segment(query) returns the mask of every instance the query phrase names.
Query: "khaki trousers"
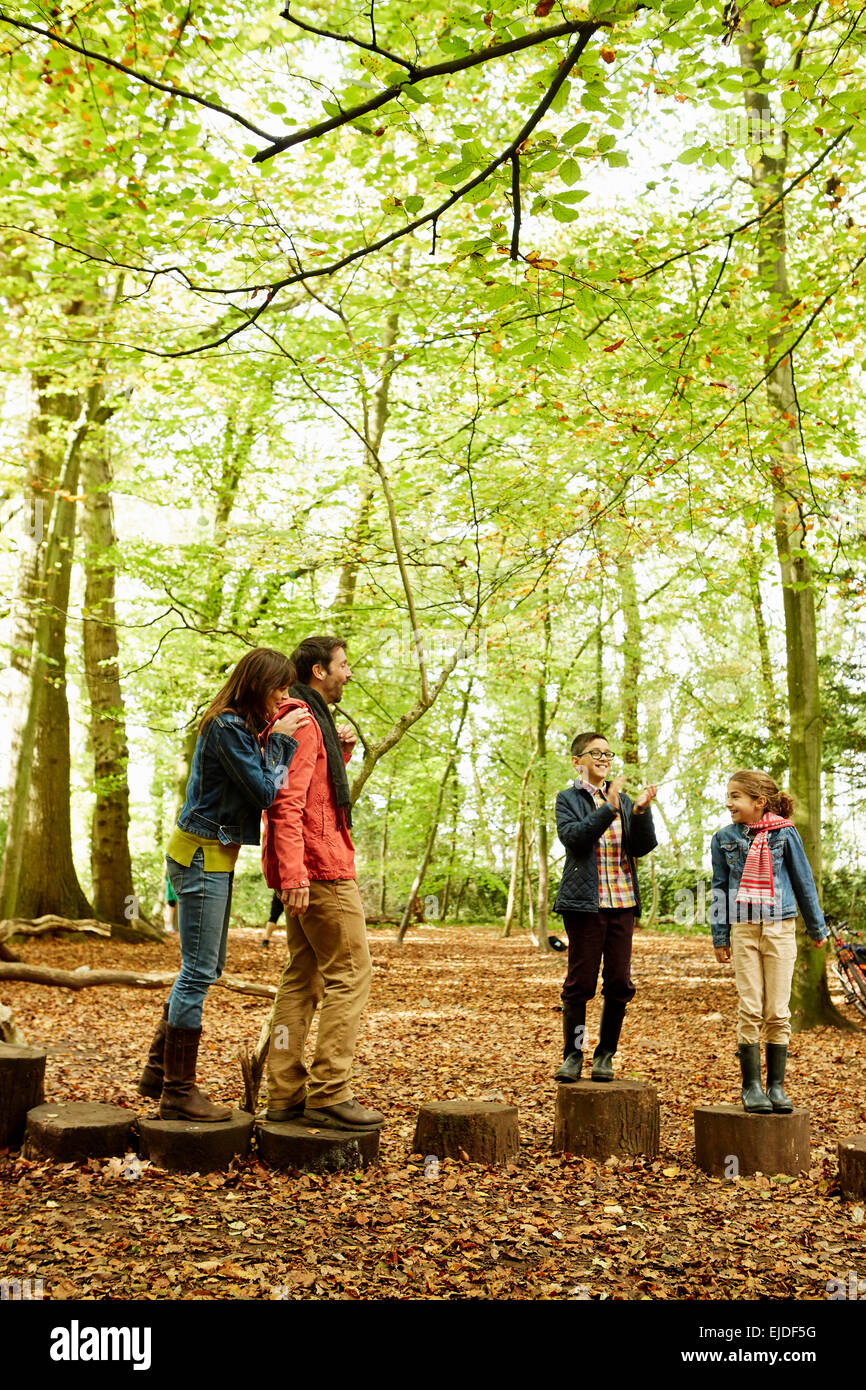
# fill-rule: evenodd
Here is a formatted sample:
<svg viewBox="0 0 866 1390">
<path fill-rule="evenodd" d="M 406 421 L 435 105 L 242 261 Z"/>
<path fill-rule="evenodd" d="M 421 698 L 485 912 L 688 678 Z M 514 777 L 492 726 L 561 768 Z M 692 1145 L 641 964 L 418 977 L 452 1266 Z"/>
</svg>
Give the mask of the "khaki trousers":
<svg viewBox="0 0 866 1390">
<path fill-rule="evenodd" d="M 268 1103 L 275 1108 L 294 1105 L 306 1097 L 308 1108 L 323 1108 L 352 1099 L 350 1077 L 362 1011 L 369 995 L 372 970 L 362 900 L 355 880 L 311 882 L 309 907 L 302 916 L 287 918 L 288 959 L 281 976 L 275 1006 L 268 1057 Z M 309 1072 L 304 1061 L 304 1050 L 317 1004 L 322 1003 L 315 1053 Z"/>
<path fill-rule="evenodd" d="M 787 1044 L 790 1036 L 790 996 L 797 949 L 794 918 L 773 922 L 747 922 L 732 924 L 732 958 L 738 996 L 737 1043 L 758 1043 L 763 1038 L 764 1043 Z"/>
</svg>

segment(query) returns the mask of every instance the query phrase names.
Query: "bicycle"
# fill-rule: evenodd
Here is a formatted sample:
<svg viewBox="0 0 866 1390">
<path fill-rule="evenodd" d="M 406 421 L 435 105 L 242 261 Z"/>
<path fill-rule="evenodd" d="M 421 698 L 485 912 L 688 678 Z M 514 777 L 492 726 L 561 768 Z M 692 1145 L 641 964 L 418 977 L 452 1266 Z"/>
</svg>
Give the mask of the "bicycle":
<svg viewBox="0 0 866 1390">
<path fill-rule="evenodd" d="M 847 920 L 836 923 L 831 929 L 831 940 L 835 954 L 834 969 L 843 989 L 846 1002 L 856 1008 L 866 1018 L 866 945 L 846 940 L 843 933 L 848 926 Z M 847 936 L 860 936 L 852 929 L 848 929 Z"/>
</svg>

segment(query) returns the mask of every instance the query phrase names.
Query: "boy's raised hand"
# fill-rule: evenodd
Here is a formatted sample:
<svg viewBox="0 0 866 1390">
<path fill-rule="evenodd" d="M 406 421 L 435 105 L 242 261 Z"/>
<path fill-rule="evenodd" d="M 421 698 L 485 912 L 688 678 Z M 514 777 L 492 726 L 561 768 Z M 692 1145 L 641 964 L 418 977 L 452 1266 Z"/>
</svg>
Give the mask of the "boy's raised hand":
<svg viewBox="0 0 866 1390">
<path fill-rule="evenodd" d="M 657 793 L 657 789 L 655 785 L 650 785 L 638 796 L 633 805 L 633 810 L 638 814 L 642 813 L 651 803 L 655 798 Z"/>
</svg>

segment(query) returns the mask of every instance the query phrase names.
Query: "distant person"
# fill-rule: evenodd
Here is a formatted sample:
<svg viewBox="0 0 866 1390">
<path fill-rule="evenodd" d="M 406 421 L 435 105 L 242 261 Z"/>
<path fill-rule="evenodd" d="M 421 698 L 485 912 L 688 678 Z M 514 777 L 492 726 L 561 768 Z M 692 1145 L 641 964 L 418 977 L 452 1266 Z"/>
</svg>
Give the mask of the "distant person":
<svg viewBox="0 0 866 1390">
<path fill-rule="evenodd" d="M 798 906 L 814 948 L 820 948 L 829 935 L 804 847 L 791 816 L 795 802 L 764 772 L 741 768 L 728 780 L 726 806 L 732 822 L 712 835 L 711 854 L 713 872 L 710 923 L 716 958 L 721 963 L 732 960 L 738 997 L 737 1036 L 744 1110 L 751 1113 L 790 1113 L 794 1107 L 784 1091 L 790 1024 L 790 997 L 797 953 L 796 918 Z M 761 1085 L 761 1035 L 766 1045 L 767 1093 Z"/>
<path fill-rule="evenodd" d="M 164 886 L 165 896 L 163 915 L 164 931 L 172 934 L 175 930 L 177 899 L 172 886 L 170 879 L 166 873 Z"/>
<path fill-rule="evenodd" d="M 270 944 L 270 940 L 279 922 L 280 917 L 284 911 L 284 905 L 279 895 L 274 892 L 272 899 L 268 922 L 266 924 L 264 931 L 264 935 L 260 943 L 261 949 L 268 949 Z"/>
<path fill-rule="evenodd" d="M 606 737 L 598 732 L 578 733 L 571 745 L 572 764 L 577 774 L 572 786 L 556 796 L 557 835 L 566 850 L 566 860 L 554 910 L 562 915 L 568 938 L 568 969 L 562 992 L 564 1061 L 554 1079 L 571 1083 L 581 1078 L 587 1001 L 596 993 L 599 969 L 603 961 L 602 1008 L 598 1044 L 593 1055 L 591 1081 L 613 1081 L 612 1059 L 617 1049 L 626 1009 L 635 992 L 630 970 L 634 924 L 641 910 L 635 860 L 648 854 L 657 844 L 650 806 L 656 795 L 656 786 L 648 786 L 633 803 L 623 789 L 625 777 L 621 775 L 607 781 L 613 757 Z"/>
<path fill-rule="evenodd" d="M 221 975 L 225 962 L 234 866 L 241 844 L 259 844 L 262 810 L 272 804 L 298 747 L 294 737 L 309 721 L 309 711 L 295 710 L 272 723 L 263 747 L 258 736 L 286 698 L 294 672 L 286 656 L 270 649 L 258 648 L 243 656 L 201 719 L 183 806 L 167 847 L 166 866 L 177 901 L 182 964 L 155 1035 L 139 1085 L 139 1093 L 160 1101 L 160 1118 L 215 1122 L 229 1119 L 231 1110 L 211 1103 L 195 1086 L 203 1002 L 210 985 Z"/>
<path fill-rule="evenodd" d="M 371 966 L 363 905 L 357 883 L 351 829 L 351 803 L 346 766 L 357 742 L 350 725 L 336 726 L 328 706 L 338 704 L 351 675 L 343 638 L 317 635 L 301 643 L 290 657 L 298 673 L 289 704 L 280 706 L 279 715 L 300 707 L 314 716 L 298 733 L 298 748 L 290 777 L 267 812 L 262 864 L 268 886 L 280 895 L 286 907 L 289 958 L 280 981 L 274 1008 L 268 1063 L 268 1119 L 279 1123 L 303 1117 L 323 1127 L 370 1130 L 382 1124 L 383 1115 L 360 1104 L 352 1092 L 351 1073 L 361 1016 L 370 990 Z M 322 1004 L 315 1052 L 309 1072 L 304 1061 L 305 1045 L 317 1005 Z"/>
</svg>

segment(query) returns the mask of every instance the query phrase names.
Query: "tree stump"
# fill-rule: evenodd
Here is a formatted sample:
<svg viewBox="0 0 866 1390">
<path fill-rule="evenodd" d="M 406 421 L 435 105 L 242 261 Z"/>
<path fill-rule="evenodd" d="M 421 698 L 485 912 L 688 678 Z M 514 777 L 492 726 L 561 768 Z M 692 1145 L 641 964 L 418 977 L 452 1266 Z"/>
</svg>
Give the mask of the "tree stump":
<svg viewBox="0 0 866 1390">
<path fill-rule="evenodd" d="M 809 1110 L 796 1107 L 791 1114 L 750 1114 L 734 1104 L 713 1105 L 694 1109 L 695 1159 L 697 1166 L 712 1176 L 730 1178 L 758 1173 L 769 1175 L 781 1174 L 794 1176 L 808 1171 L 810 1160 L 810 1127 Z"/>
<path fill-rule="evenodd" d="M 150 1160 L 155 1166 L 170 1171 L 203 1173 L 228 1169 L 233 1158 L 245 1156 L 248 1152 L 253 1125 L 253 1116 L 245 1111 L 234 1110 L 229 1120 L 215 1123 L 201 1123 L 179 1120 L 139 1119 L 140 1155 Z"/>
<path fill-rule="evenodd" d="M 849 1198 L 866 1199 L 866 1135 L 858 1135 L 842 1138 L 838 1143 L 839 1182 L 844 1197 Z"/>
<path fill-rule="evenodd" d="M 295 1169 L 311 1172 L 333 1172 L 354 1170 L 377 1164 L 381 1127 L 368 1130 L 340 1130 L 328 1128 L 317 1128 L 301 1122 L 271 1122 L 263 1119 L 256 1122 L 255 1130 L 259 1157 L 266 1165 L 280 1169 Z"/>
<path fill-rule="evenodd" d="M 23 1151 L 27 1158 L 50 1157 L 59 1162 L 72 1162 L 125 1154 L 135 1147 L 133 1129 L 136 1118 L 135 1112 L 108 1104 L 88 1103 L 41 1104 L 28 1111 Z"/>
<path fill-rule="evenodd" d="M 657 1156 L 659 1149 L 660 1112 L 656 1088 L 641 1082 L 618 1079 L 607 1083 L 585 1080 L 559 1085 L 557 1089 L 553 1151 L 569 1153 L 602 1161 L 612 1156 Z"/>
<path fill-rule="evenodd" d="M 469 1101 L 448 1101 L 424 1104 L 419 1111 L 413 1142 L 413 1152 L 442 1158 L 447 1157 L 486 1164 L 502 1164 L 517 1155 L 519 1148 L 518 1112 L 516 1107 L 493 1102 Z"/>
<path fill-rule="evenodd" d="M 25 1129 L 27 1112 L 44 1101 L 44 1073 L 47 1053 L 44 1049 L 16 1046 L 0 1043 L 0 1148 L 17 1147 L 21 1142 Z"/>
</svg>

